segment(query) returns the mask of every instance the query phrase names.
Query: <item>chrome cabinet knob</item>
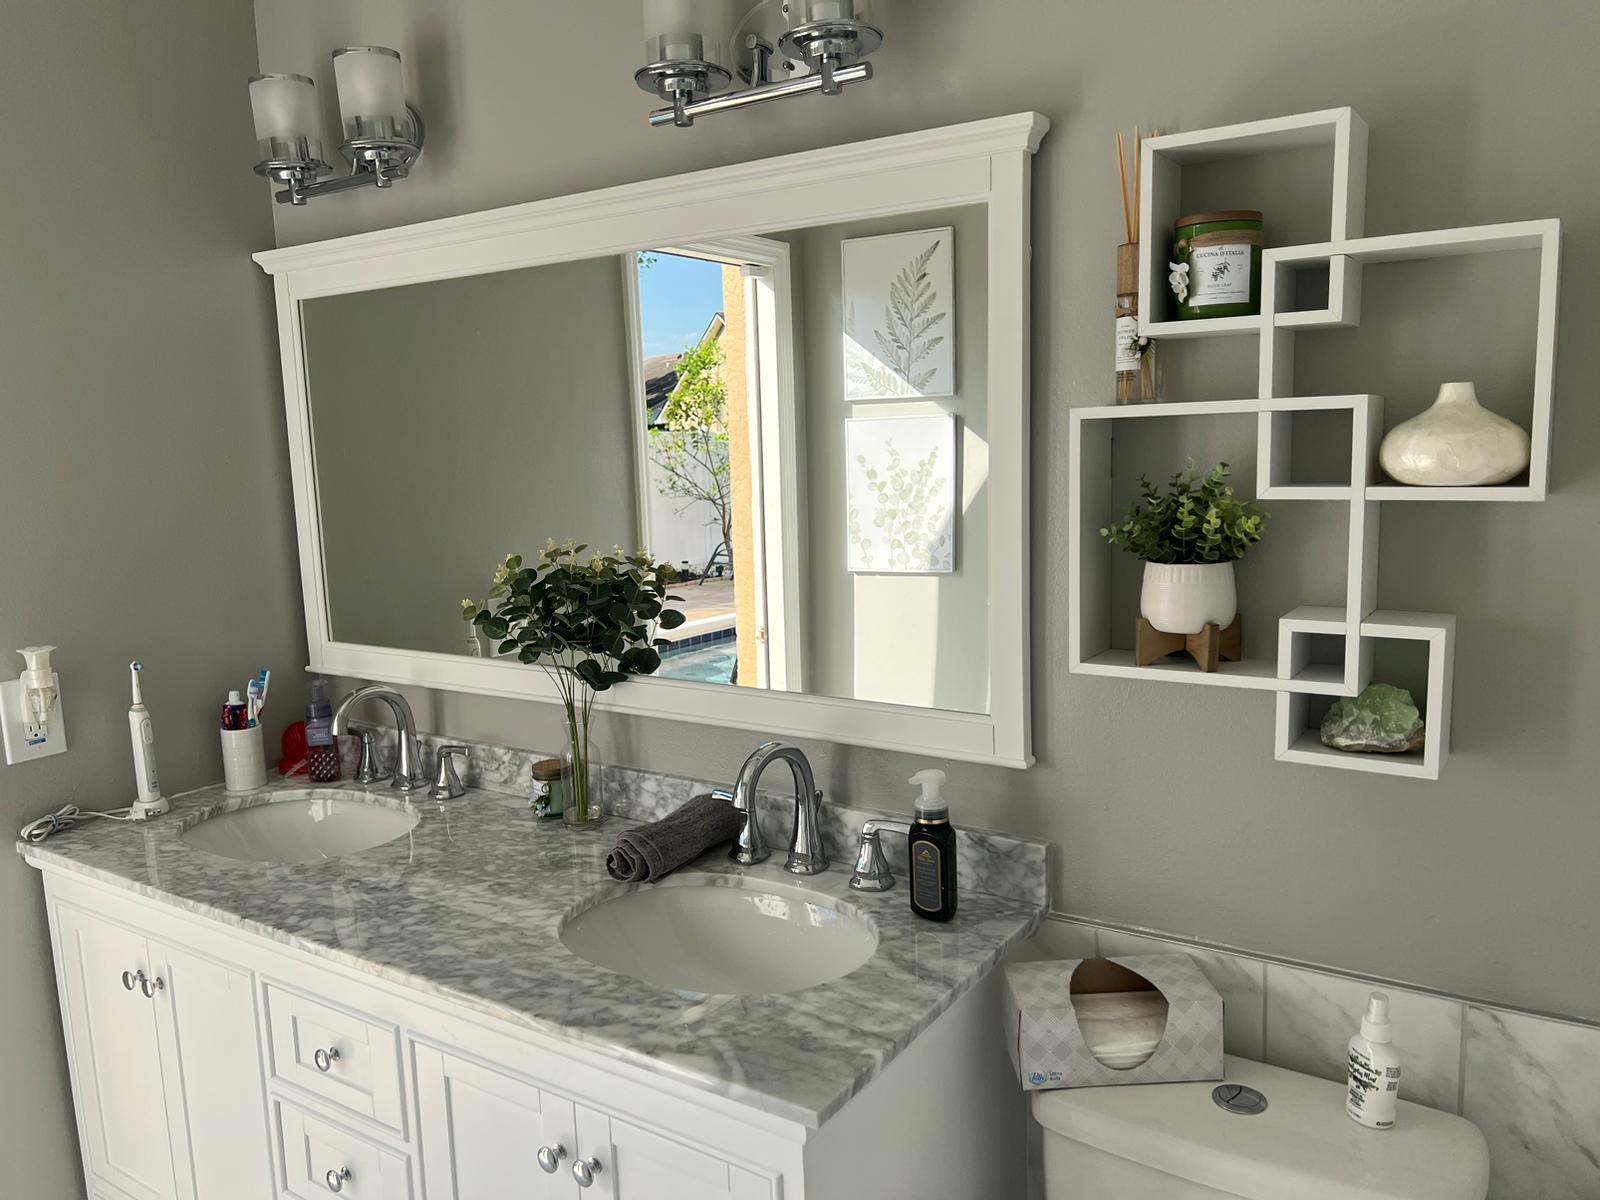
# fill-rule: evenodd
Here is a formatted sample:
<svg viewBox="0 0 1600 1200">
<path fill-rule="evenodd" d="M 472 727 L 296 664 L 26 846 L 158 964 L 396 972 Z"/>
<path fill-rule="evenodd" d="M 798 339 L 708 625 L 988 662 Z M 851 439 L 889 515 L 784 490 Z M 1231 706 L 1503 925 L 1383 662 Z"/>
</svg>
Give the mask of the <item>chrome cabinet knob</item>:
<svg viewBox="0 0 1600 1200">
<path fill-rule="evenodd" d="M 146 977 L 140 971 L 139 982 L 140 989 L 146 998 L 153 998 L 156 992 L 165 988 L 164 979 L 158 976 L 152 979 Z"/>
<path fill-rule="evenodd" d="M 136 976 L 133 972 L 124 970 L 121 975 L 121 982 L 125 989 L 129 991 L 133 991 L 143 977 L 142 969 Z"/>
<path fill-rule="evenodd" d="M 341 1192 L 345 1183 L 353 1178 L 350 1168 L 346 1166 L 337 1170 L 331 1169 L 326 1172 L 325 1183 L 329 1190 L 336 1193 Z"/>
<path fill-rule="evenodd" d="M 595 1176 L 602 1172 L 602 1165 L 599 1159 L 595 1157 L 577 1160 L 573 1165 L 572 1172 L 579 1186 L 583 1188 L 588 1188 L 593 1184 Z"/>
<path fill-rule="evenodd" d="M 330 1071 L 334 1063 L 339 1062 L 342 1057 L 341 1052 L 335 1047 L 319 1048 L 314 1052 L 313 1059 L 316 1068 L 321 1072 L 326 1073 Z"/>
<path fill-rule="evenodd" d="M 553 1174 L 557 1172 L 561 1161 L 567 1157 L 567 1151 L 564 1145 L 558 1143 L 551 1146 L 542 1146 L 537 1153 L 537 1162 L 541 1169 L 548 1174 Z"/>
</svg>

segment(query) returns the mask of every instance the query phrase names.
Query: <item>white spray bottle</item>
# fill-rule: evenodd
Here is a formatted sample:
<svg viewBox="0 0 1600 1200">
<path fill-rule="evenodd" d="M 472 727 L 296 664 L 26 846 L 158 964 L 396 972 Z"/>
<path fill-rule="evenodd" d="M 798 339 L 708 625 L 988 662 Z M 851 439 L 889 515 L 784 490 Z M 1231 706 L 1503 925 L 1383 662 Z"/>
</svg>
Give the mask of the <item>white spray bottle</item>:
<svg viewBox="0 0 1600 1200">
<path fill-rule="evenodd" d="M 1359 1033 L 1351 1038 L 1348 1047 L 1348 1089 L 1346 1106 L 1348 1115 L 1363 1126 L 1381 1130 L 1393 1129 L 1396 1120 L 1398 1093 L 1401 1077 L 1401 1059 L 1393 1044 L 1389 1015 L 1389 1000 L 1386 994 L 1374 991 L 1370 995 Z"/>
<path fill-rule="evenodd" d="M 133 702 L 129 712 L 129 726 L 137 789 L 137 798 L 130 807 L 130 817 L 135 820 L 141 820 L 169 812 L 170 802 L 160 792 L 155 763 L 155 747 L 151 720 L 142 698 L 140 675 L 143 669 L 140 661 L 136 660 L 130 663 Z"/>
</svg>

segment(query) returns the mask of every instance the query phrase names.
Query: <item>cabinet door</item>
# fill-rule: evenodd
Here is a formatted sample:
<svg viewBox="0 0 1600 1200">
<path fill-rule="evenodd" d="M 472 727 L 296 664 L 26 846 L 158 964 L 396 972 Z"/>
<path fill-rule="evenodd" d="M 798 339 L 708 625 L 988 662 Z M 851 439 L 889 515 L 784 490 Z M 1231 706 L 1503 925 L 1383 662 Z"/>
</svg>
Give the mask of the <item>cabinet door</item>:
<svg viewBox="0 0 1600 1200">
<path fill-rule="evenodd" d="M 104 1182 L 134 1200 L 175 1200 L 175 1176 L 163 1090 L 154 1001 L 138 983 L 125 987 L 124 973 L 144 972 L 147 980 L 155 978 L 143 936 L 63 903 L 54 907 L 61 996 L 85 1161 L 90 1180 Z"/>
<path fill-rule="evenodd" d="M 259 1049 L 252 976 L 248 971 L 179 947 L 151 942 L 151 956 L 165 985 L 157 994 L 154 1004 L 163 1062 L 165 1090 L 180 1196 L 197 1200 L 267 1200 L 272 1194 L 270 1145 Z"/>
<path fill-rule="evenodd" d="M 507 1196 L 535 1200 L 578 1200 L 579 1192 L 572 1170 L 577 1143 L 571 1103 L 527 1081 L 430 1045 L 414 1043 L 424 1194 L 431 1200 L 506 1200 Z M 554 1173 L 546 1173 L 538 1164 L 539 1151 L 545 1147 L 563 1152 Z"/>
<path fill-rule="evenodd" d="M 602 1196 L 616 1200 L 772 1200 L 774 1190 L 772 1181 L 704 1150 L 613 1117 L 605 1122 L 609 1147 L 596 1148 L 600 1122 L 591 1110 L 579 1109 L 582 1154 L 600 1159 L 604 1170 L 585 1197 Z"/>
</svg>

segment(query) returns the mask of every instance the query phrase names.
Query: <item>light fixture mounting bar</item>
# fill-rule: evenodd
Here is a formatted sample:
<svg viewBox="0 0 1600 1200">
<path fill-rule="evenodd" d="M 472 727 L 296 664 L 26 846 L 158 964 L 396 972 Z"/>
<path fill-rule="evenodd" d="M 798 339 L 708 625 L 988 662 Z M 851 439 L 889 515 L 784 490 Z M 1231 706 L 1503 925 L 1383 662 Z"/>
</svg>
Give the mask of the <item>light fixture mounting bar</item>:
<svg viewBox="0 0 1600 1200">
<path fill-rule="evenodd" d="M 698 117 L 736 110 L 771 101 L 813 92 L 834 94 L 845 85 L 874 78 L 871 63 L 859 62 L 832 71 L 830 77 L 820 74 L 765 84 L 656 110 L 650 114 L 649 123 L 652 127 L 670 125 L 689 126 Z"/>
</svg>

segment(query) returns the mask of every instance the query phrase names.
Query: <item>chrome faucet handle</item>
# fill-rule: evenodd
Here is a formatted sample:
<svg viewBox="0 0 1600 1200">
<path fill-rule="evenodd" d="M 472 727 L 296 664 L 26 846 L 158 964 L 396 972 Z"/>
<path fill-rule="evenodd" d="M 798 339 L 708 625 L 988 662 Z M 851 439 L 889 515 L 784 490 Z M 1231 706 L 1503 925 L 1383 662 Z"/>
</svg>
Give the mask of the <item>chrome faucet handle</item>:
<svg viewBox="0 0 1600 1200">
<path fill-rule="evenodd" d="M 437 800 L 455 799 L 465 794 L 466 788 L 461 782 L 454 764 L 454 759 L 458 757 L 465 759 L 470 757 L 470 750 L 465 745 L 451 744 L 440 747 L 437 754 L 437 773 L 430 792 L 430 798 Z"/>
<path fill-rule="evenodd" d="M 817 818 L 824 797 L 821 789 L 812 789 L 809 798 L 803 789 L 797 789 L 793 834 L 784 869 L 793 874 L 810 875 L 818 874 L 827 869 L 829 862 L 821 839 Z"/>
<path fill-rule="evenodd" d="M 731 803 L 739 816 L 739 826 L 729 853 L 730 860 L 741 865 L 750 866 L 758 864 L 770 857 L 770 851 L 763 838 L 757 814 L 753 806 L 753 792 L 742 793 L 737 790 L 715 789 L 712 794 L 715 798 Z"/>
<path fill-rule="evenodd" d="M 849 885 L 852 889 L 862 891 L 886 891 L 894 885 L 894 876 L 882 848 L 880 835 L 884 832 L 896 832 L 909 837 L 910 827 L 907 822 L 874 818 L 863 823 L 855 864 Z"/>
<path fill-rule="evenodd" d="M 382 781 L 386 778 L 379 765 L 377 756 L 378 750 L 377 735 L 371 730 L 363 728 L 357 731 L 360 741 L 360 756 L 355 778 L 357 783 L 368 784 Z"/>
</svg>

